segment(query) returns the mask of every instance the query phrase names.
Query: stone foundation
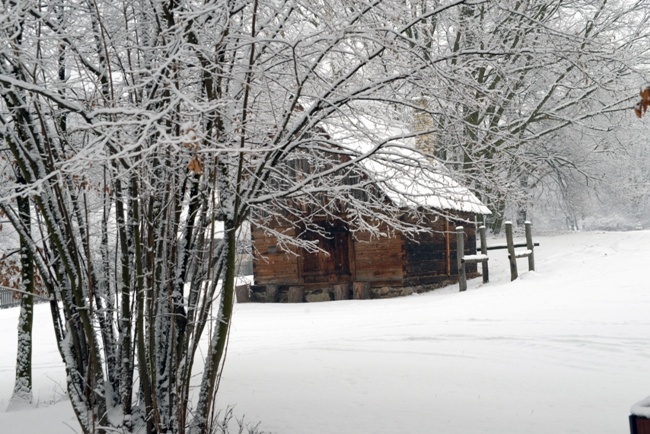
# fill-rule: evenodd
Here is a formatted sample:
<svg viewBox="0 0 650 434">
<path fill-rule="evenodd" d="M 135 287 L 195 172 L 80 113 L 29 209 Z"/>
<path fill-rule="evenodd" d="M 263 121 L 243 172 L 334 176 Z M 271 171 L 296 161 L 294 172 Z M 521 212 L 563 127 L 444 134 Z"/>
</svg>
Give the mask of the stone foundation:
<svg viewBox="0 0 650 434">
<path fill-rule="evenodd" d="M 278 302 L 282 303 L 311 302 L 321 302 L 337 300 L 358 299 L 381 299 L 407 296 L 417 293 L 422 293 L 434 290 L 458 282 L 453 279 L 433 284 L 412 286 L 392 286 L 370 287 L 368 282 L 359 282 L 333 285 L 329 287 L 312 289 L 297 285 L 252 285 L 248 293 L 248 299 L 252 302 Z M 238 295 L 238 302 L 241 302 L 239 298 L 240 289 Z"/>
</svg>

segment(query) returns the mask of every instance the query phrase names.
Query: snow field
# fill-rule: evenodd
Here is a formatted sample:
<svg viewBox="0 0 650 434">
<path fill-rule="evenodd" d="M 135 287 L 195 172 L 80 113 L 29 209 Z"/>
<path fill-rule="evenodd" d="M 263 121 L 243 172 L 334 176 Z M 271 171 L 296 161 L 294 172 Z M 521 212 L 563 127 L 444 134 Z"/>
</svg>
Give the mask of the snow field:
<svg viewBox="0 0 650 434">
<path fill-rule="evenodd" d="M 625 233 L 576 233 L 536 238 L 542 245 L 536 249 L 536 273 L 528 272 L 526 259 L 519 261 L 520 280 L 510 282 L 506 251 L 490 251 L 490 284 L 483 285 L 480 278 L 469 281 L 469 291 L 459 294 L 457 286 L 397 299 L 287 305 L 237 304 L 227 361 L 218 398 L 218 406 L 236 405 L 235 413 L 260 424 L 262 430 L 279 434 L 498 433 L 627 433 L 630 406 L 650 394 L 650 278 L 645 274 L 650 253 L 650 230 Z M 53 339 L 47 307 L 41 304 L 36 310 L 35 351 L 34 361 L 36 409 L 3 413 L 13 388 L 17 309 L 0 309 L 0 433 L 15 434 L 43 429 L 52 434 L 74 433 L 75 419 L 68 401 L 60 401 L 65 377 Z"/>
</svg>

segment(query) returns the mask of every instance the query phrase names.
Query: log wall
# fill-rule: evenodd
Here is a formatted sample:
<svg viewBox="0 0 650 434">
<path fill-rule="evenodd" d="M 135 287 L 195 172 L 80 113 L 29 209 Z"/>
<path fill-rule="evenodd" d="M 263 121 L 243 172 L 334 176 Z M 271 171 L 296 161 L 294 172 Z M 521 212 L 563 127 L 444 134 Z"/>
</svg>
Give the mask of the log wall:
<svg viewBox="0 0 650 434">
<path fill-rule="evenodd" d="M 349 237 L 348 256 L 343 255 L 339 258 L 333 256 L 326 259 L 349 260 L 349 267 L 336 278 L 332 278 L 332 272 L 318 273 L 311 269 L 320 262 L 309 263 L 309 259 L 314 254 L 300 256 L 281 250 L 276 244 L 276 238 L 265 235 L 263 230 L 253 227 L 252 231 L 255 285 L 280 285 L 285 292 L 287 287 L 294 285 L 306 285 L 308 289 L 327 288 L 345 282 L 368 282 L 371 287 L 396 286 L 411 286 L 437 284 L 455 280 L 458 274 L 455 227 L 461 224 L 465 229 L 465 255 L 476 254 L 476 233 L 474 225 L 460 220 L 452 220 L 448 221 L 444 218 L 431 216 L 430 227 L 434 231 L 430 234 L 421 234 L 417 240 L 411 240 L 399 233 L 391 237 L 372 238 L 366 233 L 356 233 L 356 239 Z M 469 275 L 477 273 L 477 264 L 467 264 L 466 270 Z M 296 228 L 284 228 L 288 236 L 295 236 Z M 469 220 L 472 216 L 461 215 L 463 219 Z M 384 227 L 384 233 L 390 232 Z M 341 249 L 346 244 L 341 242 Z"/>
<path fill-rule="evenodd" d="M 467 223 L 467 220 L 473 221 L 473 214 L 461 213 L 458 219 L 447 219 L 441 216 L 432 216 L 427 226 L 432 230 L 432 234 L 422 234 L 415 240 L 405 238 L 405 257 L 403 262 L 404 270 L 404 285 L 426 285 L 456 280 L 458 275 L 456 237 L 455 228 L 459 225 L 465 227 L 465 255 L 476 254 L 476 232 L 474 224 Z M 477 272 L 477 264 L 467 264 L 466 270 L 469 275 Z"/>
<path fill-rule="evenodd" d="M 276 244 L 276 238 L 265 235 L 264 231 L 258 228 L 252 228 L 251 235 L 253 246 L 253 263 L 255 285 L 276 284 L 288 285 L 295 284 L 299 284 L 299 257 L 292 253 L 281 250 Z M 296 231 L 292 228 L 288 228 L 286 233 L 290 236 L 294 236 Z"/>
<path fill-rule="evenodd" d="M 435 232 L 429 234 L 425 233 L 418 236 L 417 239 L 405 239 L 405 249 L 404 274 L 411 282 L 417 282 L 421 278 L 437 276 L 449 276 L 451 270 L 449 262 L 447 223 L 445 219 L 440 217 L 431 221 L 428 226 Z"/>
<path fill-rule="evenodd" d="M 368 233 L 357 234 L 357 238 L 354 242 L 354 264 L 355 276 L 353 277 L 355 281 L 360 281 L 380 283 L 401 283 L 403 279 L 403 269 L 402 265 L 404 257 L 403 252 L 403 237 L 397 233 L 394 237 L 371 238 Z"/>
</svg>

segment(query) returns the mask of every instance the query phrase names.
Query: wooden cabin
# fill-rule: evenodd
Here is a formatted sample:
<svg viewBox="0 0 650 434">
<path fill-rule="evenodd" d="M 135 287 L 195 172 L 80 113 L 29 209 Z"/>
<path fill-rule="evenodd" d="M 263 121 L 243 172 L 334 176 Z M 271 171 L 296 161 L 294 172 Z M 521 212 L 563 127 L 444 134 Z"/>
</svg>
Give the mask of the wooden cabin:
<svg viewBox="0 0 650 434">
<path fill-rule="evenodd" d="M 352 233 L 343 222 L 321 221 L 322 233 L 301 230 L 300 226 L 277 228 L 292 236 L 301 237 L 318 242 L 321 251 L 311 253 L 294 248 L 289 253 L 279 248 L 274 237 L 267 235 L 263 229 L 254 227 L 252 231 L 254 283 L 252 296 L 254 301 L 322 301 L 353 298 L 378 298 L 405 295 L 428 290 L 458 281 L 457 259 L 455 226 L 463 225 L 466 238 L 464 254 L 476 254 L 476 232 L 474 226 L 466 223 L 474 219 L 474 213 L 459 212 L 456 220 L 432 214 L 425 225 L 433 232 L 420 234 L 417 238 L 408 237 L 398 232 L 391 236 L 372 238 L 369 233 Z M 467 264 L 466 269 L 469 277 L 478 275 L 476 264 Z"/>
<path fill-rule="evenodd" d="M 296 212 L 287 213 L 281 218 L 264 220 L 264 229 L 255 223 L 255 217 L 251 222 L 254 280 L 250 295 L 253 301 L 279 302 L 322 301 L 353 298 L 375 298 L 405 295 L 430 289 L 457 281 L 456 226 L 463 226 L 465 233 L 465 254 L 476 254 L 475 216 L 491 213 L 471 192 L 454 181 L 440 164 L 403 146 L 403 140 L 399 147 L 383 155 L 374 155 L 361 163 L 356 179 L 363 178 L 372 180 L 372 189 L 362 194 L 372 194 L 403 211 L 403 219 L 409 219 L 409 210 L 417 209 L 425 216 L 421 225 L 430 229 L 430 232 L 409 236 L 384 226 L 379 232 L 393 235 L 377 237 L 353 227 L 346 220 L 344 210 L 329 212 L 327 217 L 307 207 L 301 211 L 303 215 L 296 217 Z M 320 251 L 312 252 L 293 246 L 283 248 L 274 233 L 301 240 L 315 242 Z M 408 165 L 408 170 L 394 169 L 385 161 L 396 156 L 405 156 L 418 163 Z M 309 164 L 304 159 L 294 163 L 289 173 L 309 172 Z M 468 264 L 466 268 L 469 277 L 477 274 L 476 264 Z M 304 216 L 310 216 L 311 231 L 305 227 Z"/>
</svg>

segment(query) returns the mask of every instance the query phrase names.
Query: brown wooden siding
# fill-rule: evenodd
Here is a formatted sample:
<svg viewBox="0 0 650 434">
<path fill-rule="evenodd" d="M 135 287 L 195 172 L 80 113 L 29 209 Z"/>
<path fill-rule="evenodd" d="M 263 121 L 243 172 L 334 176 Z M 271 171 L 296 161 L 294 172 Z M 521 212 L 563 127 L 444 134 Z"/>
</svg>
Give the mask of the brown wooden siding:
<svg viewBox="0 0 650 434">
<path fill-rule="evenodd" d="M 405 269 L 405 275 L 409 277 L 428 275 L 447 275 L 447 253 L 445 247 L 445 234 L 424 234 L 419 237 L 419 243 L 415 241 L 406 241 L 406 256 L 407 260 L 404 265 Z"/>
<path fill-rule="evenodd" d="M 275 284 L 299 284 L 299 263 L 298 256 L 289 252 L 282 251 L 276 244 L 276 238 L 267 236 L 261 229 L 256 228 L 251 231 L 253 246 L 253 262 L 255 282 L 256 285 Z M 295 229 L 287 229 L 287 235 L 293 236 L 295 233 Z"/>
<path fill-rule="evenodd" d="M 398 234 L 392 237 L 384 237 L 371 239 L 369 234 L 362 233 L 357 235 L 357 240 L 353 241 L 355 256 L 354 268 L 356 273 L 355 280 L 369 282 L 394 282 L 401 284 L 403 277 L 403 237 Z"/>
<path fill-rule="evenodd" d="M 410 279 L 428 276 L 447 276 L 449 269 L 447 242 L 448 235 L 446 231 L 446 220 L 440 216 L 427 225 L 434 232 L 421 234 L 415 239 L 405 239 L 405 250 L 406 254 L 404 264 L 404 276 Z"/>
<path fill-rule="evenodd" d="M 429 225 L 433 233 L 419 235 L 416 242 L 398 233 L 392 237 L 372 238 L 366 233 L 357 233 L 355 240 L 344 226 L 339 228 L 325 228 L 332 236 L 324 238 L 314 234 L 306 235 L 311 239 L 318 239 L 319 245 L 331 254 L 320 253 L 296 255 L 280 250 L 274 237 L 266 236 L 262 229 L 252 228 L 255 284 L 305 285 L 311 288 L 330 286 L 337 283 L 357 281 L 370 282 L 372 286 L 388 286 L 421 285 L 447 282 L 457 277 L 457 260 L 455 226 L 463 225 L 465 233 L 465 255 L 474 254 L 476 247 L 476 232 L 473 224 L 459 220 L 449 221 L 442 217 L 432 217 Z M 283 228 L 276 226 L 275 230 L 285 230 L 288 236 L 296 236 L 298 228 Z M 466 270 L 469 275 L 477 272 L 477 264 L 467 264 Z M 461 215 L 463 219 L 469 220 L 473 216 Z"/>
<path fill-rule="evenodd" d="M 351 271 L 353 268 L 350 264 L 351 260 L 350 247 L 350 233 L 347 226 L 339 223 L 333 225 L 322 221 L 319 225 L 324 233 L 319 233 L 308 231 L 304 231 L 303 239 L 316 242 L 322 251 L 317 251 L 312 253 L 305 251 L 301 254 L 301 258 L 302 268 L 301 269 L 302 281 L 307 284 L 312 283 L 333 283 L 350 282 L 352 279 Z"/>
</svg>

